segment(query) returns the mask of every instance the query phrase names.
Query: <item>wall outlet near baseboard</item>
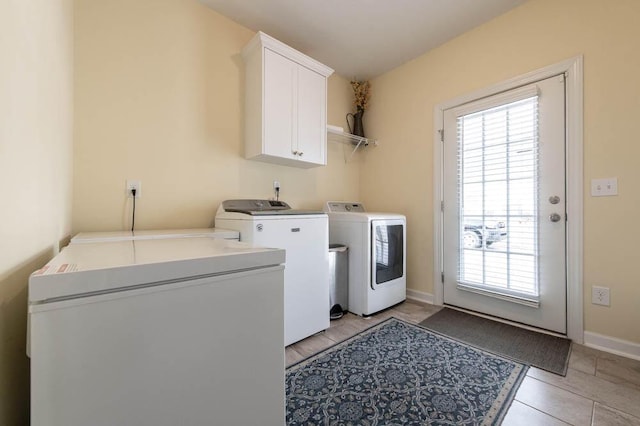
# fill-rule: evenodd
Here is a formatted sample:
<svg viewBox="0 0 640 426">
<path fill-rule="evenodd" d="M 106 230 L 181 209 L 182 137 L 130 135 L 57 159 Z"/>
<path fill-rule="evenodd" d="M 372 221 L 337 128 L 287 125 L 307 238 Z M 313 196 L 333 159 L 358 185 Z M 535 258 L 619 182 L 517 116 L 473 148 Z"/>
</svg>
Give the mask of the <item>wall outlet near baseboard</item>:
<svg viewBox="0 0 640 426">
<path fill-rule="evenodd" d="M 610 306 L 610 288 L 606 287 L 592 286 L 592 304 L 602 305 L 606 306 Z"/>
</svg>

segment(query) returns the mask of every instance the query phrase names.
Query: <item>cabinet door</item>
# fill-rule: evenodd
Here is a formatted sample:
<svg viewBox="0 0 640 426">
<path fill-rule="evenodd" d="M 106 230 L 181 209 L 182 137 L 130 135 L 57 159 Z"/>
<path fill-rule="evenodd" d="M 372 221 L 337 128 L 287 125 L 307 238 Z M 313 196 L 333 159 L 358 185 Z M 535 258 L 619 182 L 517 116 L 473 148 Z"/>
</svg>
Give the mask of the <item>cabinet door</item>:
<svg viewBox="0 0 640 426">
<path fill-rule="evenodd" d="M 312 163 L 326 165 L 326 78 L 319 74 L 303 66 L 298 66 L 298 96 L 297 103 L 298 109 L 297 148 L 300 160 Z"/>
<path fill-rule="evenodd" d="M 263 153 L 270 155 L 285 158 L 298 158 L 293 153 L 294 139 L 296 135 L 296 115 L 295 104 L 297 76 L 297 64 L 270 50 L 265 48 L 264 53 L 264 98 L 263 102 L 264 120 Z"/>
</svg>

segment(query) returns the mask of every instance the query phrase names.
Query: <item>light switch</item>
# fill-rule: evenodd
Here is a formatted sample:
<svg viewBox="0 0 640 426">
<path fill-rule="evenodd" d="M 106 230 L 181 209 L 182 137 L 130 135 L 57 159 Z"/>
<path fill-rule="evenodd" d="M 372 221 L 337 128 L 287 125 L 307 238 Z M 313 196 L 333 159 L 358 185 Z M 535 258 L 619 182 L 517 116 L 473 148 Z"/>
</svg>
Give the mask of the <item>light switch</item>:
<svg viewBox="0 0 640 426">
<path fill-rule="evenodd" d="M 617 186 L 617 178 L 613 178 L 597 179 L 592 179 L 591 184 L 591 195 L 595 197 L 598 196 L 614 196 L 618 195 Z"/>
</svg>

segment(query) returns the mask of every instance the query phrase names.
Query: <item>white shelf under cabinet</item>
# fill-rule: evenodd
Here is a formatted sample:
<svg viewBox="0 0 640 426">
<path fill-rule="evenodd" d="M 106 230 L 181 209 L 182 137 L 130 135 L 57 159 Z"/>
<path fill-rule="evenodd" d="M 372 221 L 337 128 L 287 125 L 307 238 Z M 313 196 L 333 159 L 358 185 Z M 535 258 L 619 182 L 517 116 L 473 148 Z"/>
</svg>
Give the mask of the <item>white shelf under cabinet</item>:
<svg viewBox="0 0 640 426">
<path fill-rule="evenodd" d="M 339 143 L 345 144 L 353 147 L 353 150 L 347 159 L 350 159 L 357 150 L 361 147 L 365 147 L 371 145 L 378 146 L 378 140 L 374 139 L 366 138 L 355 135 L 342 131 L 331 126 L 327 126 L 327 132 L 328 140 Z"/>
</svg>

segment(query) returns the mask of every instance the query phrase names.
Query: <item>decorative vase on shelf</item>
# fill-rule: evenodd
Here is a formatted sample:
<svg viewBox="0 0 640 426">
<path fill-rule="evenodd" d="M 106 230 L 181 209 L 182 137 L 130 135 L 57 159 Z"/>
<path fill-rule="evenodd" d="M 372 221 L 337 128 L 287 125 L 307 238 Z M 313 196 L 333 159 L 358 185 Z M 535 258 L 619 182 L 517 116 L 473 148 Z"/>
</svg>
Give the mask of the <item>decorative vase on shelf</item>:
<svg viewBox="0 0 640 426">
<path fill-rule="evenodd" d="M 357 136 L 364 137 L 364 132 L 362 118 L 364 113 L 364 109 L 358 108 L 356 114 L 348 113 L 346 116 L 347 125 L 350 133 Z M 351 116 L 353 124 L 350 123 L 349 118 Z"/>
</svg>

